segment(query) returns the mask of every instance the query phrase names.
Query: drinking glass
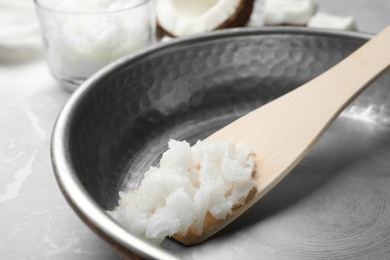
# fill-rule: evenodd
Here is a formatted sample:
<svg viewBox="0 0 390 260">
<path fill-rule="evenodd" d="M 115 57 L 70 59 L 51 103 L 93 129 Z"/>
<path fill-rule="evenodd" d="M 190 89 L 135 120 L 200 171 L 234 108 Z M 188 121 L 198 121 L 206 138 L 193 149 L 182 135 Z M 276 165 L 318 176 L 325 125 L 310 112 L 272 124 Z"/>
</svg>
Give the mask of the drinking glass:
<svg viewBox="0 0 390 260">
<path fill-rule="evenodd" d="M 65 89 L 73 91 L 91 75 L 101 68 L 119 58 L 155 43 L 155 32 L 156 24 L 153 0 L 135 0 L 131 1 L 115 0 L 70 0 L 64 1 L 42 0 L 34 0 L 42 34 L 45 50 L 45 55 L 49 69 L 52 74 Z"/>
</svg>

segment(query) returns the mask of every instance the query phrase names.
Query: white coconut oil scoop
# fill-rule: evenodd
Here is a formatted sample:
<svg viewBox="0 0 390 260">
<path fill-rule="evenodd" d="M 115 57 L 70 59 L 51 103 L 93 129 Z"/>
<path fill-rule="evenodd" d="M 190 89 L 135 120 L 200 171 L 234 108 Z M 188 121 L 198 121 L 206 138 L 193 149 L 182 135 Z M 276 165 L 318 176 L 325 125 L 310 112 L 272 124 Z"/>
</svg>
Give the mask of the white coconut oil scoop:
<svg viewBox="0 0 390 260">
<path fill-rule="evenodd" d="M 208 213 L 204 222 L 203 234 L 200 236 L 190 232 L 185 236 L 175 235 L 174 238 L 187 245 L 199 243 L 208 238 L 226 226 L 257 202 L 278 183 L 300 162 L 330 125 L 348 104 L 377 77 L 390 66 L 390 27 L 387 28 L 352 54 L 324 73 L 306 84 L 242 117 L 210 136 L 210 140 L 227 140 L 233 143 L 243 142 L 255 151 L 255 162 L 257 166 L 257 171 L 253 178 L 257 185 L 255 191 L 248 197 L 246 204 L 234 210 L 232 215 L 223 220 L 216 220 Z"/>
</svg>

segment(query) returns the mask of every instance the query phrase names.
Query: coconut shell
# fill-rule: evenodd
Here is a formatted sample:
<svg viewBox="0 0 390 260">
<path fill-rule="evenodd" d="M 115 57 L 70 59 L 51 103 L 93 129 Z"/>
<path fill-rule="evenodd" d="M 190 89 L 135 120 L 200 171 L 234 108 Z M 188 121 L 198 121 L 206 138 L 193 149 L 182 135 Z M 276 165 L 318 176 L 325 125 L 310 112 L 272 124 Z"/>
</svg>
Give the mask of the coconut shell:
<svg viewBox="0 0 390 260">
<path fill-rule="evenodd" d="M 253 10 L 254 0 L 241 0 L 240 3 L 237 8 L 235 13 L 229 17 L 226 21 L 216 28 L 214 30 L 229 28 L 240 27 L 245 26 L 249 20 Z"/>
</svg>

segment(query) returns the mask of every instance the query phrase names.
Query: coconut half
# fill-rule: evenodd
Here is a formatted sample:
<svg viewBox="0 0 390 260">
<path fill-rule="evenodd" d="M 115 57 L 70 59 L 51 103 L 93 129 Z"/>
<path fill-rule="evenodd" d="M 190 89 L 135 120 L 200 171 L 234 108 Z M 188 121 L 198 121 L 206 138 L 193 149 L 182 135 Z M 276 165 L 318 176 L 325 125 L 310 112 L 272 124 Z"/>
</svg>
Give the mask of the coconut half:
<svg viewBox="0 0 390 260">
<path fill-rule="evenodd" d="M 171 37 L 178 37 L 202 33 L 219 29 L 243 26 L 247 23 L 252 12 L 254 0 L 177 0 L 158 0 L 156 3 L 156 11 L 158 28 L 162 33 Z"/>
</svg>

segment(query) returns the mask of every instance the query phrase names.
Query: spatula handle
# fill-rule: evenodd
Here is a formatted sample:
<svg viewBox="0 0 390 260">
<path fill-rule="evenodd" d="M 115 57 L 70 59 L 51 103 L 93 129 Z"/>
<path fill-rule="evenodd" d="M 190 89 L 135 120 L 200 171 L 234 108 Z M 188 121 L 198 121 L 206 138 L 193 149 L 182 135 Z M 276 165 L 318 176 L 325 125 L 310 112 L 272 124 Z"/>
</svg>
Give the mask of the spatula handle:
<svg viewBox="0 0 390 260">
<path fill-rule="evenodd" d="M 257 168 L 257 172 L 253 178 L 257 185 L 255 193 L 243 206 L 236 209 L 226 220 L 218 221 L 212 218 L 206 218 L 204 225 L 204 232 L 202 236 L 192 234 L 182 237 L 174 237 L 185 244 L 194 244 L 203 241 L 227 225 L 248 209 L 269 191 L 293 169 L 308 152 L 328 127 L 346 106 L 378 76 L 390 66 L 390 26 L 377 36 L 364 45 L 351 55 L 315 79 L 279 98 L 242 117 L 210 136 L 209 139 L 216 140 L 228 140 L 233 143 L 242 142 L 250 146 L 255 152 L 255 161 Z"/>
</svg>

